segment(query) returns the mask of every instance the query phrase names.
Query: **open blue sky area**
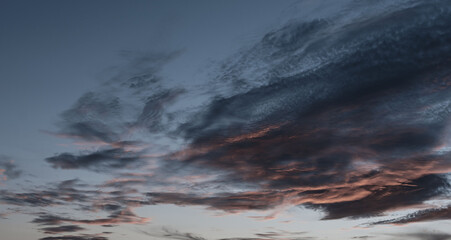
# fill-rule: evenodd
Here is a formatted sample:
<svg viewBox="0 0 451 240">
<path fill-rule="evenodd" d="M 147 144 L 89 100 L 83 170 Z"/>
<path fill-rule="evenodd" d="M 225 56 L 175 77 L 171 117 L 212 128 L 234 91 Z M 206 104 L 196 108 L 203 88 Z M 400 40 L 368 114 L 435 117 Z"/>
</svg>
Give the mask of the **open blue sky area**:
<svg viewBox="0 0 451 240">
<path fill-rule="evenodd" d="M 0 240 L 9 240 L 324 240 L 362 239 L 387 240 L 404 239 L 437 240 L 451 239 L 451 6 L 448 0 L 244 0 L 216 1 L 204 0 L 60 1 L 2 0 L 0 8 Z"/>
</svg>

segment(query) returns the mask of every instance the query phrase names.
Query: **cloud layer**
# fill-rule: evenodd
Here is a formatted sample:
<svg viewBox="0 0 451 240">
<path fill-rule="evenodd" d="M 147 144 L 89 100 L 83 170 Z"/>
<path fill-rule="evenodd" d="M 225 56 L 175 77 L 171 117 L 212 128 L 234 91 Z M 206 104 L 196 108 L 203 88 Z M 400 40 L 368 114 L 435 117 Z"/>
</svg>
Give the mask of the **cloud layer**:
<svg viewBox="0 0 451 240">
<path fill-rule="evenodd" d="M 285 208 L 302 207 L 322 211 L 324 220 L 349 218 L 353 219 L 387 215 L 394 211 L 422 206 L 426 208 L 402 217 L 373 222 L 369 226 L 384 224 L 402 224 L 450 219 L 449 202 L 442 206 L 425 206 L 426 201 L 442 198 L 449 201 L 450 182 L 447 176 L 451 171 L 451 27 L 451 8 L 446 2 L 434 1 L 399 1 L 398 5 L 382 1 L 372 11 L 352 1 L 338 11 L 325 17 L 310 19 L 296 19 L 266 34 L 252 46 L 239 52 L 216 68 L 212 78 L 197 84 L 165 79 L 161 71 L 182 52 L 134 55 L 129 64 L 120 69 L 97 90 L 83 94 L 74 105 L 61 114 L 54 135 L 72 139 L 83 149 L 77 153 L 69 152 L 57 153 L 44 159 L 55 171 L 74 170 L 88 170 L 107 175 L 110 180 L 94 184 L 74 179 L 22 192 L 1 190 L 0 203 L 22 207 L 38 207 L 47 209 L 33 214 L 33 221 L 44 234 L 56 235 L 40 239 L 106 240 L 102 235 L 58 235 L 83 231 L 87 225 L 110 227 L 122 224 L 145 224 L 152 218 L 139 216 L 132 209 L 143 206 L 165 204 L 184 206 L 203 206 L 209 209 L 235 213 L 269 210 L 275 211 L 265 218 L 270 220 Z M 165 229 L 162 233 L 142 232 L 148 236 L 172 239 L 206 240 L 194 234 Z M 288 233 L 269 232 L 255 234 L 255 238 L 227 238 L 231 239 L 313 239 L 306 236 L 295 237 Z M 51 207 L 64 206 L 85 213 L 101 212 L 102 216 L 81 218 L 53 212 Z M 0 162 L 0 175 L 10 178 L 18 177 L 20 173 L 13 164 L 2 158 Z M 422 239 L 448 239 L 448 234 L 413 234 L 407 236 Z"/>
</svg>

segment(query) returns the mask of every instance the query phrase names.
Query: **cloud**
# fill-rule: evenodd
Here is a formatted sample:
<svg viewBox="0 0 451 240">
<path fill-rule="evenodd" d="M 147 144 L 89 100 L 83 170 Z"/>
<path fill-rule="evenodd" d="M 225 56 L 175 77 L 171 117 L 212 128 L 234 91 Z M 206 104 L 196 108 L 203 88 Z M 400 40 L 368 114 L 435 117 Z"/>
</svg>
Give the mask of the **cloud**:
<svg viewBox="0 0 451 240">
<path fill-rule="evenodd" d="M 251 238 L 223 238 L 217 240 L 272 240 L 270 239 L 277 240 L 298 240 L 317 239 L 313 237 L 299 237 L 296 235 L 303 235 L 307 232 L 300 232 L 278 231 L 270 231 L 272 232 L 259 233 L 255 233 L 255 238 L 249 237 Z M 181 240 L 206 240 L 206 239 L 196 234 L 190 233 L 186 233 L 170 228 L 165 227 L 160 231 L 151 231 L 153 232 L 139 231 L 142 233 L 149 236 L 153 237 L 170 239 Z"/>
<path fill-rule="evenodd" d="M 402 183 L 398 185 L 381 187 L 373 190 L 362 187 L 364 195 L 356 195 L 361 190 L 352 188 L 345 189 L 309 190 L 263 191 L 210 194 L 208 196 L 196 194 L 153 192 L 147 194 L 150 198 L 151 203 L 156 204 L 172 204 L 184 206 L 189 205 L 199 205 L 207 206 L 212 209 L 217 209 L 232 212 L 248 210 L 264 210 L 273 209 L 281 205 L 293 205 L 302 204 L 307 207 L 316 209 L 320 209 L 328 213 L 323 219 L 335 219 L 347 217 L 365 217 L 381 214 L 389 210 L 416 205 L 428 199 L 441 194 L 443 190 L 450 186 L 444 179 L 439 176 L 433 175 L 428 175 L 410 182 Z"/>
<path fill-rule="evenodd" d="M 58 225 L 62 223 L 63 223 L 66 218 L 59 217 L 55 215 L 45 214 L 46 213 L 41 213 L 40 216 L 32 220 L 32 223 L 35 223 L 39 225 Z"/>
<path fill-rule="evenodd" d="M 451 219 L 451 206 L 445 206 L 447 207 L 438 208 L 434 208 L 417 211 L 411 214 L 398 218 L 387 220 L 372 223 L 372 225 L 385 224 L 408 224 L 418 222 L 428 221 L 447 220 Z"/>
<path fill-rule="evenodd" d="M 57 225 L 65 223 L 77 224 L 86 225 L 96 225 L 107 226 L 115 224 L 143 224 L 148 222 L 151 220 L 148 218 L 140 217 L 134 214 L 130 208 L 125 208 L 112 212 L 109 216 L 105 218 L 87 219 L 77 219 L 65 217 L 62 217 L 45 213 L 41 213 L 38 217 L 32 220 L 31 222 L 39 225 Z"/>
<path fill-rule="evenodd" d="M 403 238 L 425 240 L 447 240 L 451 239 L 451 234 L 445 233 L 435 232 L 431 232 L 425 231 L 427 232 L 410 233 L 391 235 L 396 237 L 396 239 Z"/>
<path fill-rule="evenodd" d="M 8 204 L 22 206 L 49 206 L 57 203 L 53 199 L 52 201 L 51 196 L 55 194 L 52 193 L 49 195 L 37 193 L 12 193 L 5 190 L 1 190 L 1 195 L 0 200 L 2 204 Z"/>
<path fill-rule="evenodd" d="M 347 15 L 295 21 L 268 33 L 253 46 L 230 59 L 218 68 L 213 79 L 194 86 L 167 83 L 160 73 L 165 64 L 178 54 L 163 54 L 135 56 L 125 68 L 121 68 L 98 90 L 83 94 L 71 108 L 61 114 L 56 134 L 87 142 L 96 148 L 79 154 L 63 153 L 44 159 L 56 169 L 85 169 L 114 175 L 114 179 L 104 183 L 102 187 L 115 188 L 116 192 L 91 193 L 60 186 L 56 195 L 55 190 L 24 193 L 3 192 L 1 200 L 5 203 L 27 206 L 49 206 L 68 203 L 72 198 L 85 210 L 100 210 L 107 213 L 106 217 L 91 219 L 66 218 L 46 213 L 34 219 L 33 223 L 45 225 L 76 224 L 93 224 L 107 226 L 125 223 L 146 223 L 149 219 L 135 215 L 132 207 L 154 204 L 172 204 L 184 206 L 204 206 L 210 209 L 237 212 L 252 210 L 277 210 L 295 206 L 302 206 L 323 211 L 326 219 L 354 218 L 381 215 L 400 208 L 407 208 L 444 195 L 451 186 L 443 175 L 451 171 L 450 151 L 451 75 L 449 68 L 451 51 L 450 8 L 444 2 L 420 2 L 413 6 L 392 8 L 357 17 Z M 431 210 L 384 223 L 446 219 L 447 212 Z M 204 239 L 192 234 L 169 231 L 161 236 L 177 239 Z M 266 239 L 280 237 L 273 233 L 258 233 L 254 239 Z M 132 193 L 126 191 L 139 186 L 149 186 L 144 196 L 136 190 Z M 119 173 L 124 168 L 137 173 Z M 195 181 L 193 176 L 208 176 Z"/>
<path fill-rule="evenodd" d="M 40 228 L 44 233 L 53 234 L 60 232 L 72 232 L 84 230 L 80 225 L 100 225 L 106 227 L 112 227 L 121 224 L 143 224 L 149 222 L 151 218 L 142 217 L 138 216 L 133 212 L 133 208 L 151 204 L 147 199 L 137 196 L 128 196 L 127 194 L 134 193 L 138 193 L 133 191 L 115 191 L 111 192 L 99 189 L 95 186 L 84 183 L 77 179 L 71 179 L 56 183 L 51 187 L 38 187 L 31 192 L 15 193 L 4 190 L 1 191 L 0 203 L 5 204 L 34 208 L 39 207 L 50 207 L 44 211 L 45 208 L 40 208 L 41 212 L 35 213 L 26 213 L 36 216 L 31 222 L 40 226 L 53 226 L 51 227 Z M 96 216 L 92 218 L 79 219 L 70 217 L 64 214 L 52 214 L 52 207 L 62 206 L 66 209 L 69 208 L 73 211 L 83 212 L 84 217 L 94 212 Z M 99 218 L 99 214 L 106 215 Z M 96 188 L 96 190 L 89 190 L 92 188 Z"/>
<path fill-rule="evenodd" d="M 277 231 L 273 231 L 262 233 L 255 233 L 254 235 L 262 239 L 269 239 L 280 240 L 287 239 L 300 240 L 317 239 L 314 237 L 304 236 L 309 232 L 292 232 L 288 231 L 276 230 Z M 245 239 L 247 238 L 243 238 L 241 239 Z"/>
<path fill-rule="evenodd" d="M 248 81 L 246 90 L 231 90 L 215 98 L 177 129 L 188 143 L 187 147 L 168 156 L 166 165 L 198 167 L 221 172 L 219 182 L 236 189 L 232 192 L 205 194 L 191 194 L 171 192 L 152 192 L 148 194 L 155 203 L 170 203 L 180 205 L 204 205 L 214 209 L 233 211 L 256 209 L 266 210 L 280 206 L 304 205 L 325 211 L 327 219 L 378 215 L 397 208 L 411 206 L 444 194 L 449 185 L 441 174 L 450 172 L 451 166 L 447 142 L 451 104 L 449 100 L 451 72 L 447 68 L 451 49 L 443 39 L 451 39 L 451 32 L 445 25 L 450 20 L 449 7 L 434 2 L 420 4 L 410 8 L 388 11 L 368 21 L 361 20 L 338 26 L 327 20 L 294 23 L 271 33 L 223 73 L 232 85 L 234 80 Z M 275 69 L 287 66 L 280 75 L 269 73 L 264 83 L 241 77 L 246 75 L 244 69 L 233 69 L 244 63 L 249 66 L 266 54 L 270 65 L 272 56 L 283 65 L 276 65 Z M 301 67 L 308 59 L 319 59 L 313 67 L 295 72 L 291 67 Z M 240 189 L 240 183 L 247 183 L 250 191 Z M 265 71 L 263 66 L 255 71 Z"/>
<path fill-rule="evenodd" d="M 329 204 L 325 204 L 309 205 L 312 207 L 322 209 L 329 214 L 323 219 L 334 219 L 346 217 L 362 217 L 374 215 L 378 215 L 388 210 L 411 206 L 419 204 L 426 200 L 444 193 L 444 190 L 450 186 L 447 180 L 436 175 L 427 175 L 403 185 L 393 186 L 388 186 L 372 191 L 370 195 L 357 200 L 340 202 Z"/>
<path fill-rule="evenodd" d="M 81 96 L 71 109 L 67 110 L 61 114 L 62 121 L 58 123 L 61 129 L 59 135 L 81 139 L 89 141 L 94 141 L 113 142 L 118 140 L 120 133 L 116 131 L 116 125 L 114 121 L 108 120 L 112 118 L 119 118 L 121 113 L 122 106 L 119 98 L 118 97 L 94 93 L 96 92 L 89 92 Z"/>
<path fill-rule="evenodd" d="M 103 227 L 114 227 L 117 225 L 113 225 L 108 224 L 104 225 L 100 225 Z"/>
<path fill-rule="evenodd" d="M 84 187 L 85 185 L 80 183 L 80 180 L 76 179 L 71 179 L 55 184 L 55 186 L 43 188 L 39 187 L 31 191 L 18 193 L 5 190 L 1 190 L 0 202 L 3 204 L 32 207 L 43 207 L 61 205 L 73 205 L 71 206 L 79 205 L 83 206 L 98 195 L 101 193 L 95 190 L 85 190 L 74 188 L 77 187 Z"/>
<path fill-rule="evenodd" d="M 89 169 L 97 171 L 113 168 L 123 168 L 131 165 L 136 164 L 143 158 L 140 153 L 128 151 L 122 148 L 114 148 L 110 149 L 106 149 L 93 152 L 86 154 L 76 155 L 69 153 L 64 153 L 51 157 L 45 159 L 51 164 L 53 168 L 70 169 Z"/>
<path fill-rule="evenodd" d="M 121 56 L 126 60 L 125 64 L 109 70 L 112 75 L 106 84 L 118 84 L 123 87 L 129 88 L 134 90 L 134 93 L 139 93 L 143 91 L 147 91 L 162 81 L 162 77 L 160 74 L 161 70 L 169 63 L 183 54 L 183 50 L 174 50 L 176 51 L 162 52 L 148 52 L 126 51 L 121 51 Z"/>
<path fill-rule="evenodd" d="M 96 217 L 91 219 L 79 219 L 53 214 L 50 212 L 39 212 L 37 217 L 31 221 L 38 225 L 60 225 L 65 223 L 83 225 L 100 225 L 106 227 L 112 227 L 119 224 L 143 224 L 149 222 L 151 218 L 140 217 L 133 212 L 133 208 L 151 204 L 148 200 L 135 196 L 127 196 L 127 192 L 116 191 L 112 192 L 96 190 L 84 190 L 73 188 L 76 186 L 92 187 L 79 183 L 79 180 L 74 179 L 61 182 L 58 186 L 59 194 L 48 195 L 56 191 L 38 191 L 40 195 L 34 193 L 44 200 L 44 204 L 38 205 L 35 200 L 23 202 L 20 197 L 19 199 L 11 198 L 9 204 L 34 207 L 41 206 L 69 206 L 73 209 L 87 213 L 97 212 Z M 98 217 L 99 210 L 106 213 L 106 217 Z M 27 193 L 24 195 L 28 196 L 33 193 Z M 78 205 L 78 209 L 74 208 Z"/>
<path fill-rule="evenodd" d="M 161 233 L 152 233 L 144 231 L 142 231 L 140 232 L 144 234 L 153 237 L 169 239 L 182 240 L 207 240 L 204 238 L 191 233 L 183 233 L 173 229 L 167 228 L 163 228 Z"/>
<path fill-rule="evenodd" d="M 174 102 L 177 97 L 185 92 L 184 90 L 180 89 L 169 89 L 171 90 L 166 90 L 157 93 L 147 98 L 145 105 L 136 122 L 136 125 L 145 127 L 151 132 L 159 132 L 164 130 L 163 119 L 163 114 L 165 109 L 170 103 Z"/>
<path fill-rule="evenodd" d="M 6 181 L 8 178 L 11 179 L 19 178 L 22 173 L 22 171 L 18 169 L 13 160 L 9 157 L 4 155 L 0 155 L 0 181 Z"/>
<path fill-rule="evenodd" d="M 288 240 L 311 240 L 318 239 L 315 237 L 299 237 L 281 238 L 270 238 L 252 237 L 236 237 L 232 238 L 223 238 L 218 240 L 269 240 L 273 239 Z"/>
<path fill-rule="evenodd" d="M 76 225 L 63 225 L 65 226 L 52 227 L 48 227 L 40 229 L 42 231 L 47 234 L 54 234 L 68 232 L 74 232 L 83 230 L 86 229 Z"/>
<path fill-rule="evenodd" d="M 259 192 L 231 193 L 225 193 L 214 196 L 203 196 L 192 194 L 174 193 L 154 192 L 146 194 L 151 198 L 151 202 L 155 204 L 165 204 L 188 205 L 203 205 L 208 206 L 213 209 L 223 210 L 233 212 L 243 210 L 264 210 L 276 207 L 277 205 L 282 203 L 283 197 L 275 192 L 266 192 L 268 193 Z"/>
<path fill-rule="evenodd" d="M 450 184 L 445 175 L 451 172 L 451 72 L 450 67 L 451 46 L 451 10 L 448 3 L 433 0 L 389 7 L 376 11 L 373 4 L 361 13 L 353 4 L 329 16 L 296 20 L 269 32 L 253 45 L 223 62 L 208 80 L 184 81 L 165 78 L 162 71 L 168 63 L 180 55 L 180 51 L 165 53 L 142 53 L 122 52 L 129 63 L 111 70 L 109 78 L 98 88 L 84 94 L 62 114 L 52 134 L 75 140 L 75 144 L 84 148 L 79 153 L 63 152 L 44 159 L 56 171 L 71 169 L 88 170 L 113 177 L 102 184 L 86 184 L 77 178 L 21 191 L 0 190 L 0 203 L 21 208 L 39 208 L 39 212 L 34 211 L 32 223 L 44 234 L 79 234 L 87 224 L 113 228 L 123 224 L 147 224 L 152 218 L 134 213 L 136 208 L 149 205 L 168 204 L 183 206 L 203 206 L 208 209 L 237 213 L 248 211 L 274 211 L 266 219 L 274 217 L 278 212 L 291 207 L 302 207 L 322 211 L 323 220 L 380 216 L 396 210 L 412 208 L 432 199 L 449 196 Z M 371 223 L 367 225 L 406 224 L 450 219 L 450 205 L 417 211 L 401 217 Z M 262 240 L 315 239 L 304 232 L 271 231 L 254 233 L 246 237 L 223 238 L 219 240 Z M 183 240 L 207 240 L 198 234 L 164 228 L 160 231 L 142 233 L 155 238 Z M 9 157 L 0 156 L 0 181 L 21 177 L 22 172 Z M 450 234 L 427 232 L 389 235 L 396 238 L 423 239 L 450 239 Z M 82 234 L 44 237 L 39 240 L 108 240 L 101 235 Z M 373 236 L 356 236 L 352 239 L 371 239 Z"/>
<path fill-rule="evenodd" d="M 121 55 L 128 61 L 125 65 L 109 69 L 108 79 L 97 89 L 83 94 L 72 107 L 63 112 L 57 124 L 58 130 L 50 133 L 61 137 L 70 138 L 96 144 L 102 143 L 107 145 L 116 142 L 130 140 L 123 137 L 134 128 L 139 127 L 147 128 L 150 132 L 161 131 L 167 116 L 164 108 L 174 101 L 178 96 L 185 91 L 181 88 L 165 88 L 160 73 L 165 65 L 180 55 L 182 51 L 176 51 L 164 53 L 143 53 L 127 51 L 123 51 Z"/>
<path fill-rule="evenodd" d="M 65 236 L 61 236 L 49 237 L 40 238 L 39 240 L 108 240 L 108 238 L 100 236 L 80 235 L 82 236 L 66 235 Z"/>
</svg>

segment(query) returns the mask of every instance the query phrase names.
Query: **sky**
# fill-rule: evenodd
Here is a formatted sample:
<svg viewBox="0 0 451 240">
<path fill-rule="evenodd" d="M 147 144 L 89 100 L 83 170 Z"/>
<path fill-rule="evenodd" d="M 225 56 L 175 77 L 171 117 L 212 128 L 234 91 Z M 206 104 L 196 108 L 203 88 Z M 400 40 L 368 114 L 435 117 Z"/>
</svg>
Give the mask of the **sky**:
<svg viewBox="0 0 451 240">
<path fill-rule="evenodd" d="M 0 6 L 0 238 L 4 240 L 278 240 L 364 239 L 379 240 L 406 239 L 451 240 L 451 6 L 447 0 L 239 0 L 219 1 L 195 0 L 108 1 L 2 0 Z"/>
</svg>

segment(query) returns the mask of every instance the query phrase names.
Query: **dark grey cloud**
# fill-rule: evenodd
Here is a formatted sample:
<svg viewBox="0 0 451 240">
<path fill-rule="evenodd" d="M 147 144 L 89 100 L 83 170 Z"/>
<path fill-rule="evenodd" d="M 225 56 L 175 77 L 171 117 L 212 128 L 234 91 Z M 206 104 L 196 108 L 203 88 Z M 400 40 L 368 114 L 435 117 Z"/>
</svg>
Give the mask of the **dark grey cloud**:
<svg viewBox="0 0 451 240">
<path fill-rule="evenodd" d="M 44 213 L 40 213 L 40 215 L 36 218 L 32 220 L 32 224 L 33 223 L 40 225 L 58 225 L 62 223 L 67 218 L 63 218 L 55 215 L 52 215 Z"/>
<path fill-rule="evenodd" d="M 97 193 L 95 191 L 91 191 L 87 192 L 75 190 L 76 191 L 66 191 L 62 192 L 48 191 L 44 191 L 24 193 L 9 194 L 8 198 L 4 197 L 4 203 L 22 206 L 26 206 L 35 207 L 40 206 L 44 207 L 46 206 L 67 205 L 78 206 L 83 209 L 89 202 Z"/>
<path fill-rule="evenodd" d="M 441 177 L 436 175 L 427 175 L 417 179 L 397 185 L 372 188 L 368 186 L 342 188 L 336 189 L 296 191 L 297 190 L 273 191 L 266 191 L 230 193 L 221 193 L 211 196 L 206 196 L 199 194 L 153 192 L 147 194 L 152 204 L 172 204 L 184 206 L 189 205 L 194 205 L 207 206 L 212 209 L 217 209 L 232 212 L 247 210 L 265 210 L 274 208 L 284 202 L 287 198 L 291 198 L 308 208 L 319 209 L 324 211 L 328 214 L 323 219 L 335 219 L 347 217 L 366 217 L 379 215 L 389 210 L 404 207 L 416 205 L 435 196 L 439 196 L 449 187 L 449 183 Z M 350 201 L 346 200 L 346 193 L 352 197 L 355 192 L 362 192 L 362 191 L 370 193 L 364 197 L 360 197 L 356 200 Z M 310 201 L 314 202 L 329 201 L 328 197 L 333 203 L 324 204 L 316 203 L 311 203 Z"/>
<path fill-rule="evenodd" d="M 111 214 L 104 218 L 84 219 L 75 219 L 75 218 L 59 216 L 46 213 L 39 213 L 41 214 L 30 222 L 39 225 L 58 225 L 66 223 L 85 225 L 94 225 L 109 226 L 115 224 L 121 224 L 125 223 L 130 224 L 143 224 L 149 221 L 149 218 L 140 217 L 134 214 L 130 208 L 125 208 L 120 210 L 112 212 Z"/>
<path fill-rule="evenodd" d="M 147 52 L 125 51 L 121 51 L 120 55 L 128 62 L 125 65 L 114 68 L 116 69 L 111 69 L 113 75 L 110 78 L 105 84 L 108 85 L 120 84 L 118 85 L 124 87 L 131 89 L 136 95 L 143 92 L 146 93 L 153 88 L 154 88 L 163 80 L 160 72 L 165 66 L 167 64 L 180 56 L 183 52 L 182 49 L 170 52 Z"/>
<path fill-rule="evenodd" d="M 38 240 L 108 240 L 108 238 L 100 236 L 84 235 L 79 236 L 69 235 L 64 235 L 66 236 L 62 236 L 48 237 L 41 238 Z"/>
<path fill-rule="evenodd" d="M 111 69 L 111 73 L 108 80 L 97 90 L 88 92 L 81 96 L 73 106 L 61 114 L 61 119 L 57 124 L 59 130 L 54 134 L 66 137 L 80 139 L 91 142 L 99 142 L 110 143 L 123 141 L 122 135 L 135 125 L 143 125 L 153 132 L 160 128 L 163 115 L 164 106 L 172 102 L 177 95 L 184 92 L 180 89 L 166 89 L 160 83 L 162 78 L 159 74 L 163 66 L 181 54 L 181 50 L 168 53 L 143 53 L 127 51 L 123 51 L 122 56 L 127 59 L 128 64 Z"/>
<path fill-rule="evenodd" d="M 75 232 L 80 231 L 86 229 L 76 225 L 63 225 L 65 226 L 52 227 L 48 227 L 40 229 L 42 231 L 46 234 L 55 234 L 67 232 Z"/>
<path fill-rule="evenodd" d="M 150 141 L 154 134 L 162 132 L 168 132 L 167 126 L 174 120 L 172 115 L 165 109 L 172 104 L 184 92 L 183 88 L 168 88 L 162 83 L 160 73 L 165 64 L 180 55 L 180 51 L 165 53 L 142 53 L 125 51 L 121 54 L 129 63 L 110 70 L 110 75 L 99 89 L 88 92 L 81 96 L 73 106 L 61 114 L 61 119 L 57 124 L 58 130 L 51 134 L 76 140 L 88 149 L 96 149 L 77 154 L 73 153 L 61 153 L 44 159 L 51 164 L 53 168 L 68 169 L 85 169 L 100 172 L 110 172 L 114 169 L 132 168 L 140 166 L 149 145 L 154 145 Z"/>
<path fill-rule="evenodd" d="M 446 233 L 436 232 L 425 231 L 423 232 L 413 233 L 397 234 L 391 235 L 396 238 L 393 239 L 409 239 L 428 240 L 447 240 L 451 239 L 451 234 Z"/>
<path fill-rule="evenodd" d="M 276 239 L 280 239 L 299 240 L 311 240 L 318 239 L 315 237 L 290 237 L 274 238 L 270 238 L 252 237 L 240 237 L 236 238 L 223 238 L 219 240 L 265 240 Z"/>
<path fill-rule="evenodd" d="M 142 158 L 139 153 L 135 152 L 127 151 L 122 148 L 113 148 L 109 149 L 101 150 L 86 154 L 76 155 L 69 153 L 64 153 L 51 157 L 45 159 L 51 164 L 53 168 L 70 169 L 89 169 L 97 171 L 101 171 L 106 169 L 117 168 L 123 168 L 134 164 L 136 165 Z"/>
<path fill-rule="evenodd" d="M 107 228 L 111 227 L 115 227 L 117 225 L 111 225 L 107 224 L 105 225 L 100 225 L 103 227 L 109 227 Z"/>
<path fill-rule="evenodd" d="M 101 208 L 105 210 L 106 211 L 113 212 L 111 211 L 116 211 L 122 208 L 122 206 L 113 204 L 104 204 L 100 206 L 102 207 Z"/>
<path fill-rule="evenodd" d="M 253 235 L 255 235 L 258 237 L 243 237 L 223 238 L 218 240 L 273 240 L 299 240 L 310 240 L 319 239 L 316 237 L 304 236 L 298 237 L 300 236 L 281 235 L 277 233 L 278 234 L 272 235 L 274 234 L 268 234 L 271 236 L 266 236 L 268 235 L 267 233 L 259 234 L 261 233 L 257 233 Z"/>
<path fill-rule="evenodd" d="M 451 206 L 445 206 L 447 207 L 438 208 L 434 208 L 417 211 L 415 212 L 399 218 L 391 219 L 372 223 L 372 225 L 385 224 L 406 224 L 418 222 L 429 221 L 446 220 L 450 220 L 451 218 Z"/>
<path fill-rule="evenodd" d="M 127 196 L 131 191 L 116 191 L 112 192 L 99 190 L 90 190 L 98 187 L 89 185 L 77 179 L 71 179 L 59 183 L 55 183 L 53 187 L 37 187 L 32 191 L 20 193 L 16 193 L 4 190 L 1 191 L 0 203 L 5 204 L 23 207 L 51 207 L 62 206 L 71 208 L 73 210 L 83 212 L 85 216 L 94 212 L 104 214 L 104 217 L 98 217 L 82 219 L 73 218 L 63 214 L 53 214 L 51 211 L 45 212 L 32 213 L 31 215 L 36 216 L 31 222 L 40 226 L 52 225 L 55 228 L 43 228 L 43 231 L 48 232 L 56 231 L 60 228 L 61 231 L 72 228 L 76 231 L 76 227 L 67 227 L 57 226 L 62 224 L 83 225 L 100 225 L 110 227 L 120 224 L 142 224 L 148 222 L 148 218 L 138 216 L 133 212 L 133 208 L 151 204 L 146 198 L 138 196 Z"/>
<path fill-rule="evenodd" d="M 150 232 L 142 231 L 140 232 L 144 234 L 153 237 L 168 239 L 183 240 L 206 240 L 206 238 L 204 238 L 195 234 L 191 233 L 183 233 L 171 228 L 163 228 L 161 232 Z"/>
<path fill-rule="evenodd" d="M 260 233 L 255 233 L 253 234 L 261 239 L 275 239 L 273 240 L 282 239 L 305 240 L 312 239 L 316 239 L 316 237 L 304 236 L 309 233 L 307 232 L 294 232 L 278 230 L 268 232 Z"/>
<path fill-rule="evenodd" d="M 57 203 L 56 202 L 56 201 L 46 196 L 49 196 L 38 193 L 12 193 L 5 190 L 1 190 L 1 196 L 0 200 L 2 204 L 8 204 L 22 206 L 49 206 Z M 52 193 L 51 195 L 55 196 L 56 195 Z"/>
<path fill-rule="evenodd" d="M 133 212 L 133 208 L 151 204 L 146 198 L 135 196 L 128 196 L 128 192 L 122 192 L 120 191 L 112 192 L 96 190 L 89 190 L 79 189 L 81 187 L 96 187 L 83 184 L 76 179 L 61 182 L 57 186 L 60 194 L 49 196 L 49 191 L 36 191 L 43 195 L 45 199 L 50 198 L 54 201 L 49 205 L 43 205 L 46 206 L 57 205 L 70 206 L 72 209 L 84 212 L 85 217 L 94 212 L 96 213 L 96 217 L 83 219 L 74 218 L 65 214 L 54 214 L 51 212 L 39 212 L 33 215 L 37 216 L 30 222 L 40 226 L 69 224 L 78 225 L 98 225 L 106 227 L 113 227 L 119 224 L 144 224 L 150 220 L 147 218 L 138 216 Z M 16 200 L 11 203 L 16 205 L 23 204 Z M 105 213 L 105 217 L 98 217 L 99 212 Z M 24 205 L 34 207 L 38 206 L 34 202 L 29 205 Z M 77 185 L 79 188 L 73 188 Z M 78 206 L 78 209 L 74 208 Z"/>
<path fill-rule="evenodd" d="M 201 195 L 195 194 L 174 193 L 152 192 L 147 194 L 153 204 L 173 204 L 185 206 L 186 205 L 202 205 L 210 207 L 210 208 L 234 212 L 234 211 L 249 210 L 263 210 L 272 208 L 282 203 L 283 197 L 283 192 L 267 192 L 245 193 L 223 193 L 213 196 L 206 197 Z"/>
<path fill-rule="evenodd" d="M 410 206 L 418 204 L 435 196 L 445 193 L 445 190 L 449 188 L 449 184 L 446 179 L 436 175 L 427 175 L 409 182 L 407 182 L 403 185 L 393 186 L 387 186 L 383 188 L 372 191 L 370 195 L 355 201 L 347 201 L 328 204 L 318 204 L 310 205 L 310 207 L 326 210 L 327 214 L 323 219 L 334 219 L 346 217 L 364 217 L 381 214 L 386 210 Z"/>
<path fill-rule="evenodd" d="M 69 204 L 72 205 L 78 205 L 82 206 L 88 203 L 91 199 L 99 194 L 99 191 L 91 190 L 78 189 L 75 187 L 85 187 L 86 185 L 81 183 L 81 181 L 77 179 L 73 179 L 69 180 L 65 180 L 50 187 L 39 187 L 27 192 L 14 192 L 5 190 L 1 190 L 0 202 L 3 204 L 15 205 L 17 206 L 40 207 L 52 206 Z"/>
<path fill-rule="evenodd" d="M 88 92 L 78 99 L 74 106 L 70 109 L 61 114 L 62 120 L 59 124 L 61 128 L 60 134 L 70 137 L 78 138 L 90 141 L 98 141 L 111 142 L 118 141 L 120 132 L 117 131 L 116 126 L 111 124 L 111 118 L 119 118 L 121 113 L 122 108 L 119 97 L 101 95 L 94 92 Z"/>
<path fill-rule="evenodd" d="M 313 237 L 303 236 L 305 237 L 299 237 L 299 235 L 304 235 L 308 232 L 296 232 L 282 231 L 276 230 L 278 231 L 274 231 L 262 233 L 253 233 L 257 237 L 243 238 L 238 237 L 236 238 L 223 238 L 217 240 L 271 240 L 271 239 L 275 240 L 280 239 L 300 240 L 317 239 Z M 160 230 L 150 232 L 144 231 L 139 231 L 142 233 L 149 236 L 153 237 L 169 239 L 184 240 L 207 240 L 207 239 L 196 234 L 192 233 L 181 232 L 175 229 L 165 227 Z"/>
<path fill-rule="evenodd" d="M 7 178 L 12 179 L 18 178 L 22 173 L 23 172 L 19 169 L 17 167 L 13 160 L 9 157 L 4 155 L 0 155 L 0 176 L 4 174 Z M 2 180 L 1 178 L 0 181 Z"/>
<path fill-rule="evenodd" d="M 159 132 L 164 130 L 163 114 L 166 106 L 171 103 L 175 101 L 175 99 L 181 94 L 185 91 L 181 89 L 172 89 L 170 90 L 165 90 L 161 92 L 156 93 L 153 95 L 147 98 L 145 105 L 141 113 L 138 118 L 136 123 L 138 126 L 142 126 L 146 128 L 151 132 Z"/>
</svg>

